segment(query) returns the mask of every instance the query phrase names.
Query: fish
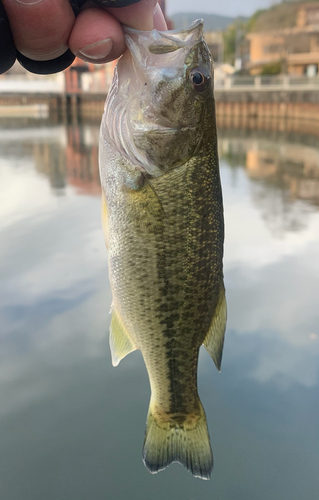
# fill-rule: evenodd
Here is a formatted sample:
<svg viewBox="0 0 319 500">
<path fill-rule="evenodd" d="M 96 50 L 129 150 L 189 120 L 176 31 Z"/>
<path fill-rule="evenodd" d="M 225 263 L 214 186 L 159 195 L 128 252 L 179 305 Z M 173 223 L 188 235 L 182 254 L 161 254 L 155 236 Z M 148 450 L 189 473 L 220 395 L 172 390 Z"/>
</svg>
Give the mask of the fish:
<svg viewBox="0 0 319 500">
<path fill-rule="evenodd" d="M 202 343 L 220 371 L 227 315 L 223 271 L 223 253 L 224 231 L 223 203 L 218 159 L 212 58 L 203 36 L 203 20 L 196 20 L 188 29 L 144 32 L 125 27 L 126 51 L 117 64 L 106 102 L 101 125 L 99 162 L 102 191 L 102 222 L 108 255 L 109 278 L 113 297 L 109 339 L 113 365 L 117 366 L 126 355 L 137 349 L 141 351 L 149 377 L 151 392 L 143 450 L 143 463 L 152 474 L 177 461 L 196 477 L 209 480 L 213 466 L 213 459 L 205 412 L 197 392 L 197 371 L 199 350 Z"/>
</svg>

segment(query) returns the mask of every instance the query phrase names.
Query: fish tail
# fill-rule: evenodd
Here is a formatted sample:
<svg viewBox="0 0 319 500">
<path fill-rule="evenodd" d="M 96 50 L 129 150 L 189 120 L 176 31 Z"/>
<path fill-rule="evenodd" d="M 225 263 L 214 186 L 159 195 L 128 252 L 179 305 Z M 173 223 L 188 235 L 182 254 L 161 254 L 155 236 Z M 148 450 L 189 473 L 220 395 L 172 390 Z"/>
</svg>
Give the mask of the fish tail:
<svg viewBox="0 0 319 500">
<path fill-rule="evenodd" d="M 165 420 L 157 414 L 151 401 L 147 419 L 145 440 L 143 450 L 143 463 L 152 474 L 164 469 L 173 462 L 178 462 L 185 466 L 194 476 L 203 479 L 210 479 L 211 474 L 213 467 L 213 459 L 206 419 L 205 411 L 199 399 L 198 400 L 199 411 L 195 414 L 189 415 L 183 420 L 180 416 L 172 414 L 166 416 Z"/>
</svg>

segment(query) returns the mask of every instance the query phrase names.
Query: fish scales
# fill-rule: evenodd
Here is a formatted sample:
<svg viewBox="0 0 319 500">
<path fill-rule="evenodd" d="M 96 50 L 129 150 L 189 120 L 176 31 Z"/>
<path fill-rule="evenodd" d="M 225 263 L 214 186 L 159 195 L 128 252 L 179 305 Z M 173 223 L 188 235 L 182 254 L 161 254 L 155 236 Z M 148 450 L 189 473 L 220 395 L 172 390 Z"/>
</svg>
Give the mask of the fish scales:
<svg viewBox="0 0 319 500">
<path fill-rule="evenodd" d="M 144 34 L 130 29 L 127 36 L 130 52 L 118 68 L 102 122 L 100 167 L 103 195 L 105 237 L 108 248 L 110 281 L 113 295 L 113 311 L 110 340 L 114 365 L 135 348 L 141 351 L 150 378 L 151 396 L 143 455 L 145 464 L 151 472 L 157 472 L 173 461 L 180 461 L 196 476 L 206 479 L 211 475 L 212 457 L 205 414 L 197 393 L 197 369 L 199 348 L 204 343 L 219 369 L 226 319 L 222 265 L 224 232 L 222 197 L 219 174 L 213 90 L 207 87 L 200 103 L 195 102 L 193 112 L 189 112 L 189 97 L 185 91 L 185 62 L 188 57 L 195 68 L 199 65 L 208 81 L 211 73 L 205 73 L 205 64 L 212 68 L 207 47 L 201 36 L 202 23 L 195 24 L 187 30 L 172 33 L 171 42 L 184 40 L 174 52 L 182 52 L 182 79 L 174 69 L 156 80 L 154 70 L 143 85 L 150 88 L 135 99 L 145 76 L 142 72 L 132 78 L 133 71 L 121 79 L 121 73 L 133 59 L 135 66 L 145 64 L 145 54 L 137 51 L 140 43 L 149 53 L 155 38 L 170 36 L 170 32 L 159 33 L 155 31 Z M 173 123 L 170 111 L 177 99 L 186 112 L 180 116 L 176 114 Z M 142 125 L 146 109 L 146 117 L 153 113 L 151 127 Z M 121 136 L 120 141 L 114 133 L 114 122 Z M 149 92 L 149 104 L 145 106 L 145 92 Z M 153 109 L 160 106 L 160 120 Z M 158 56 L 162 49 L 157 46 L 154 57 Z"/>
</svg>

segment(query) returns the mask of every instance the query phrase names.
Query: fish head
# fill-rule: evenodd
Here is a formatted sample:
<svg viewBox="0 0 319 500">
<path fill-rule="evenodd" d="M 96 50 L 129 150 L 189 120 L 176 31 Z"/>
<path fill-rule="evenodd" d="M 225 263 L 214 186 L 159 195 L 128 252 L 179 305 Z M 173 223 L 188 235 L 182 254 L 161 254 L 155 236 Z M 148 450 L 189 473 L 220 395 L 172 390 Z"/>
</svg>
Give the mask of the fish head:
<svg viewBox="0 0 319 500">
<path fill-rule="evenodd" d="M 109 140 L 112 140 L 118 151 L 128 158 L 130 162 L 153 176 L 157 176 L 184 163 L 193 156 L 200 145 L 207 122 L 204 118 L 208 108 L 214 107 L 213 90 L 213 63 L 207 46 L 203 38 L 203 23 L 200 19 L 186 29 L 160 32 L 156 30 L 145 32 L 124 28 L 126 42 L 128 49 L 118 63 L 106 106 L 105 119 L 108 125 Z"/>
</svg>

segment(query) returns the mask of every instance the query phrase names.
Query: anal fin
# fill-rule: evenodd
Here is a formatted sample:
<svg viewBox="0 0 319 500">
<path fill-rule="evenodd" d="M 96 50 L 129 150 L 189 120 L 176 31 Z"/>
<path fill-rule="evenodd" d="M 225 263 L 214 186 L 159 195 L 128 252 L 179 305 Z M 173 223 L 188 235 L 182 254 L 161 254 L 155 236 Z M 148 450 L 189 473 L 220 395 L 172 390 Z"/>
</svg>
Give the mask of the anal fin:
<svg viewBox="0 0 319 500">
<path fill-rule="evenodd" d="M 117 366 L 122 359 L 131 352 L 137 349 L 130 338 L 127 332 L 120 316 L 113 307 L 111 322 L 110 327 L 110 333 L 109 340 L 112 358 L 112 362 L 113 366 Z"/>
<path fill-rule="evenodd" d="M 208 332 L 203 343 L 207 351 L 212 358 L 219 372 L 220 371 L 224 341 L 225 329 L 226 329 L 227 309 L 226 301 L 225 292 L 224 286 L 221 287 L 219 298 L 211 324 Z"/>
</svg>

